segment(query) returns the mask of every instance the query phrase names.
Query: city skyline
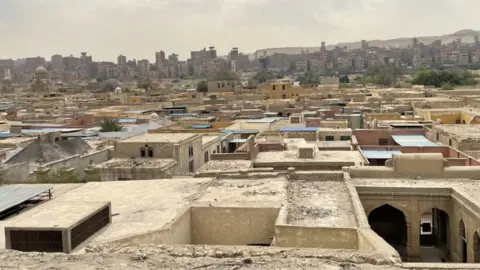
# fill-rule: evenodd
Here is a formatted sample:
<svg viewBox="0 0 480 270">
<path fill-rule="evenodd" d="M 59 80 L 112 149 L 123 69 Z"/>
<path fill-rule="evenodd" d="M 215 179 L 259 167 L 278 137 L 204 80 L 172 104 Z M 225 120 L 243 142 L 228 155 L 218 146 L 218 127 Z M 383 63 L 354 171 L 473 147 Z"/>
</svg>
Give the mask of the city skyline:
<svg viewBox="0 0 480 270">
<path fill-rule="evenodd" d="M 263 0 L 259 1 L 242 0 L 236 1 L 196 0 L 150 1 L 145 0 L 135 1 L 120 0 L 115 2 L 102 0 L 77 2 L 53 0 L 47 2 L 36 0 L 29 1 L 5 0 L 0 3 L 0 34 L 9 41 L 3 43 L 0 58 L 20 58 L 38 56 L 49 58 L 53 54 L 77 55 L 82 51 L 88 52 L 97 61 L 115 61 L 120 53 L 130 58 L 154 60 L 154 52 L 161 50 L 179 54 L 180 59 L 188 58 L 191 51 L 214 45 L 219 51 L 218 55 L 227 55 L 231 47 L 239 47 L 241 52 L 250 53 L 263 48 L 299 46 L 318 46 L 323 40 L 330 44 L 355 41 L 363 39 L 387 39 L 403 37 L 443 35 L 474 26 L 475 13 L 480 7 L 480 1 L 466 0 L 460 6 L 452 0 L 398 1 L 390 0 L 335 1 L 329 0 L 319 1 L 307 0 L 292 5 L 284 1 Z M 409 20 L 404 21 L 407 13 Z M 435 9 L 430 9 L 433 2 Z"/>
</svg>

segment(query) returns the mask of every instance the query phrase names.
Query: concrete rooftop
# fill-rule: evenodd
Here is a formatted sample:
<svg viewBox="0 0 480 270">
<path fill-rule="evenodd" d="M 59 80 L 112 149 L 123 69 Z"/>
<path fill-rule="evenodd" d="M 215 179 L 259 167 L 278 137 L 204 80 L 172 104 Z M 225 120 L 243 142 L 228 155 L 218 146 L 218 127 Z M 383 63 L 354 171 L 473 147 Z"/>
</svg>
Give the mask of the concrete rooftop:
<svg viewBox="0 0 480 270">
<path fill-rule="evenodd" d="M 160 133 L 150 134 L 146 133 L 148 134 L 144 134 L 137 136 L 133 137 L 120 141 L 122 143 L 179 143 L 186 140 L 190 139 L 198 135 L 194 133 L 173 133 L 175 134 L 167 133 Z"/>
<path fill-rule="evenodd" d="M 197 173 L 213 172 L 217 172 L 229 170 L 237 170 L 242 169 L 251 168 L 253 165 L 252 161 L 248 160 L 212 160 L 206 163 L 197 170 Z"/>
<path fill-rule="evenodd" d="M 102 163 L 95 166 L 97 168 L 129 168 L 133 167 L 138 168 L 138 167 L 143 168 L 160 168 L 172 165 L 178 162 L 174 159 L 169 159 L 147 158 L 137 158 L 133 159 L 129 158 L 114 158 Z"/>
<path fill-rule="evenodd" d="M 358 151 L 316 151 L 314 158 L 298 158 L 298 151 L 277 151 L 275 152 L 259 152 L 255 159 L 253 163 L 260 163 L 283 162 L 352 162 L 365 162 L 364 158 L 361 155 Z"/>
</svg>

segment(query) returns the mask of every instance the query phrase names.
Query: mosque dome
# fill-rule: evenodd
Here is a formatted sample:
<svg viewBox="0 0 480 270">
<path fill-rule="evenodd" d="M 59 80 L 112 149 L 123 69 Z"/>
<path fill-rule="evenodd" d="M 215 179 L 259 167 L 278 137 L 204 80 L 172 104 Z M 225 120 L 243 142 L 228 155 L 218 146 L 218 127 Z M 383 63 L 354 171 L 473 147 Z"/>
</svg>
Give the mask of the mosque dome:
<svg viewBox="0 0 480 270">
<path fill-rule="evenodd" d="M 48 71 L 42 66 L 40 66 L 36 69 L 35 74 L 48 74 Z"/>
<path fill-rule="evenodd" d="M 160 118 L 158 114 L 154 112 L 154 113 L 151 114 L 150 117 L 151 120 L 159 120 Z"/>
<path fill-rule="evenodd" d="M 2 80 L 3 84 L 11 83 L 12 81 L 8 76 L 6 77 Z"/>
</svg>

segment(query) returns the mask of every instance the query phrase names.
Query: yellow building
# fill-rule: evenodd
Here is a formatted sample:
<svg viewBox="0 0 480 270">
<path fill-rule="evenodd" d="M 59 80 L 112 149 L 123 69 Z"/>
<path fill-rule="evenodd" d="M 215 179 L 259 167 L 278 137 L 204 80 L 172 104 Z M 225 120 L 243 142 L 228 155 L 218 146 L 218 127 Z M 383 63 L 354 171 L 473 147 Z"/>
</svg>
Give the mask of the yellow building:
<svg viewBox="0 0 480 270">
<path fill-rule="evenodd" d="M 268 85 L 268 95 L 269 99 L 295 99 L 302 95 L 306 92 L 304 88 L 298 85 L 294 85 L 289 81 L 278 81 L 278 82 L 271 84 Z"/>
</svg>

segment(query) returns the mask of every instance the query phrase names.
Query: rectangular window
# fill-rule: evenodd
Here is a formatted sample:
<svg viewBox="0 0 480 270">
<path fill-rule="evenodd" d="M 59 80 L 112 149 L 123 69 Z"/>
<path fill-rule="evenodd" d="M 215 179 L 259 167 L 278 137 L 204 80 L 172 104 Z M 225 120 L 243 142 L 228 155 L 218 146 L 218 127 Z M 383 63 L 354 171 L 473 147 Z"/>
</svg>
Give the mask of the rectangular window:
<svg viewBox="0 0 480 270">
<path fill-rule="evenodd" d="M 334 136 L 325 136 L 325 140 L 328 141 L 334 141 Z"/>
<path fill-rule="evenodd" d="M 285 85 L 282 85 L 282 90 L 285 90 Z"/>
<path fill-rule="evenodd" d="M 351 140 L 351 136 L 341 136 L 340 139 L 342 141 L 350 141 Z"/>
<path fill-rule="evenodd" d="M 189 154 L 189 157 L 192 157 L 193 155 L 193 147 L 191 146 L 190 145 L 188 149 L 190 150 L 188 150 Z"/>
<path fill-rule="evenodd" d="M 379 139 L 379 143 L 377 144 L 382 145 L 389 145 L 389 140 L 387 139 Z"/>
<path fill-rule="evenodd" d="M 216 148 L 217 153 L 220 153 L 220 147 L 218 144 Z"/>
<path fill-rule="evenodd" d="M 272 87 L 272 90 L 276 90 L 276 86 L 274 84 Z"/>
<path fill-rule="evenodd" d="M 205 152 L 204 153 L 204 163 L 207 163 L 209 160 L 209 152 L 207 151 Z"/>
</svg>

